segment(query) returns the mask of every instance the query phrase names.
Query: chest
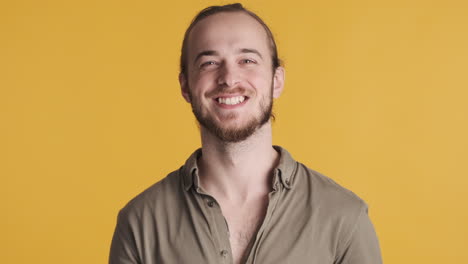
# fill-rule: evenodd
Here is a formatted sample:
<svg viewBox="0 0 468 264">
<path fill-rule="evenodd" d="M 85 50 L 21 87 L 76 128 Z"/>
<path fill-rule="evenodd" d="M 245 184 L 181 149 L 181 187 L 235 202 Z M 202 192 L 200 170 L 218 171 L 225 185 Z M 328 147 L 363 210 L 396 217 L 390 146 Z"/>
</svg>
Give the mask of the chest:
<svg viewBox="0 0 468 264">
<path fill-rule="evenodd" d="M 328 264 L 333 263 L 336 242 L 333 223 L 337 222 L 329 218 L 325 221 L 320 220 L 323 216 L 305 200 L 297 200 L 292 203 L 279 203 L 274 193 L 269 200 L 244 206 L 234 206 L 219 200 L 215 203 L 210 203 L 208 199 L 187 200 L 187 206 L 181 207 L 165 206 L 167 210 L 158 214 L 154 214 L 153 208 L 148 207 L 143 214 L 142 222 L 132 229 L 136 234 L 139 256 L 143 263 L 191 263 L 236 264 L 240 263 L 297 264 L 307 263 Z M 260 226 L 264 227 L 260 238 L 256 241 Z M 266 218 L 266 207 L 270 207 Z M 228 254 L 230 246 L 232 255 Z"/>
<path fill-rule="evenodd" d="M 235 206 L 227 204 L 221 205 L 223 209 L 223 214 L 229 227 L 229 239 L 234 263 L 242 263 L 249 251 L 249 249 L 255 240 L 256 235 L 264 220 L 268 204 L 268 201 L 262 200 L 240 206 Z"/>
</svg>

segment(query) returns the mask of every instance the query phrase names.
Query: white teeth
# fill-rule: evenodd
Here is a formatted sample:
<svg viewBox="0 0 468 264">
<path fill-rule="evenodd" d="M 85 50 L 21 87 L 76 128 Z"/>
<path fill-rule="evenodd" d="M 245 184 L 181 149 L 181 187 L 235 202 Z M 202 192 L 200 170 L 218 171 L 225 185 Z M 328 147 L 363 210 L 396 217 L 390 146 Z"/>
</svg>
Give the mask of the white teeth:
<svg viewBox="0 0 468 264">
<path fill-rule="evenodd" d="M 241 103 L 245 100 L 245 97 L 243 96 L 239 96 L 235 97 L 223 98 L 221 97 L 217 99 L 218 103 L 229 105 L 235 105 Z"/>
</svg>

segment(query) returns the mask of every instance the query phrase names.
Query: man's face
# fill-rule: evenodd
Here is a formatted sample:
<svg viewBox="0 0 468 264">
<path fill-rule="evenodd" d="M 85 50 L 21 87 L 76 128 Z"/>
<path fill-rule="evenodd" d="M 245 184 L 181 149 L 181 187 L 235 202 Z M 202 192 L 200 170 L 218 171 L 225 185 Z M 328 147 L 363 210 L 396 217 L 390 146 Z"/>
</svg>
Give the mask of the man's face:
<svg viewBox="0 0 468 264">
<path fill-rule="evenodd" d="M 244 140 L 254 133 L 257 129 L 268 122 L 271 116 L 273 97 L 278 97 L 283 87 L 283 71 L 281 67 L 273 72 L 272 68 L 271 53 L 267 36 L 264 29 L 255 19 L 244 13 L 236 12 L 234 13 L 219 13 L 204 19 L 194 26 L 188 38 L 187 75 L 180 78 L 184 98 L 191 103 L 194 114 L 201 125 L 220 139 L 227 142 L 238 142 Z"/>
</svg>

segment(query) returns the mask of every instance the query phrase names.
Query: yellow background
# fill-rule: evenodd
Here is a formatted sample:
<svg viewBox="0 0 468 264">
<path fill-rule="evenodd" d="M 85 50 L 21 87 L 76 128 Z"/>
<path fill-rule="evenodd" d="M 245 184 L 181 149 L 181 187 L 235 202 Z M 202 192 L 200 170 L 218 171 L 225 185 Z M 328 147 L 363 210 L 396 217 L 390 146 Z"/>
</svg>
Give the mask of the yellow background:
<svg viewBox="0 0 468 264">
<path fill-rule="evenodd" d="M 200 145 L 197 127 L 189 107 L 181 97 L 177 80 L 179 52 L 184 30 L 198 10 L 219 1 L 40 1 L 2 0 L 0 7 L 0 241 L 0 263 L 106 263 L 117 212 L 128 200 L 181 165 L 192 151 Z M 286 147 L 296 159 L 331 177 L 366 200 L 380 240 L 384 261 L 388 263 L 468 263 L 468 138 L 468 5 L 466 1 L 363 1 L 293 1 L 262 0 L 243 3 L 264 18 L 276 35 L 281 57 L 285 61 L 287 77 L 285 91 L 275 106 L 274 143 Z"/>
</svg>

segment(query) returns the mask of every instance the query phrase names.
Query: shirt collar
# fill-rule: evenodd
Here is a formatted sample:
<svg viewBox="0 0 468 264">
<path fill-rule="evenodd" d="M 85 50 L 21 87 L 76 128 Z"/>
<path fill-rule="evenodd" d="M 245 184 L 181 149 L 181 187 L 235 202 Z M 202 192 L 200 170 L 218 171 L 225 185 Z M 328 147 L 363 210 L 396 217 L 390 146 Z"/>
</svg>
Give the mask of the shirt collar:
<svg viewBox="0 0 468 264">
<path fill-rule="evenodd" d="M 197 163 L 198 158 L 200 157 L 202 153 L 202 149 L 200 148 L 193 152 L 187 160 L 181 169 L 182 176 L 183 180 L 184 189 L 187 191 L 193 186 L 191 185 L 195 185 L 195 189 L 199 187 L 199 180 L 197 170 L 198 170 Z"/>
<path fill-rule="evenodd" d="M 287 189 L 291 189 L 293 187 L 294 179 L 298 165 L 298 164 L 287 150 L 279 146 L 273 146 L 280 154 L 280 159 L 278 165 L 275 169 L 275 174 L 276 174 L 280 177 L 274 177 L 280 179 L 283 186 L 287 188 Z"/>
<path fill-rule="evenodd" d="M 279 146 L 273 146 L 280 154 L 280 158 L 279 162 L 277 166 L 274 170 L 273 186 L 274 190 L 278 184 L 282 184 L 286 189 L 292 189 L 294 181 L 294 176 L 297 169 L 298 164 L 293 158 L 288 151 L 283 148 Z M 182 176 L 184 189 L 187 191 L 193 186 L 196 188 L 199 188 L 199 180 L 197 162 L 202 153 L 202 149 L 200 148 L 193 152 L 184 165 L 181 169 Z"/>
</svg>

